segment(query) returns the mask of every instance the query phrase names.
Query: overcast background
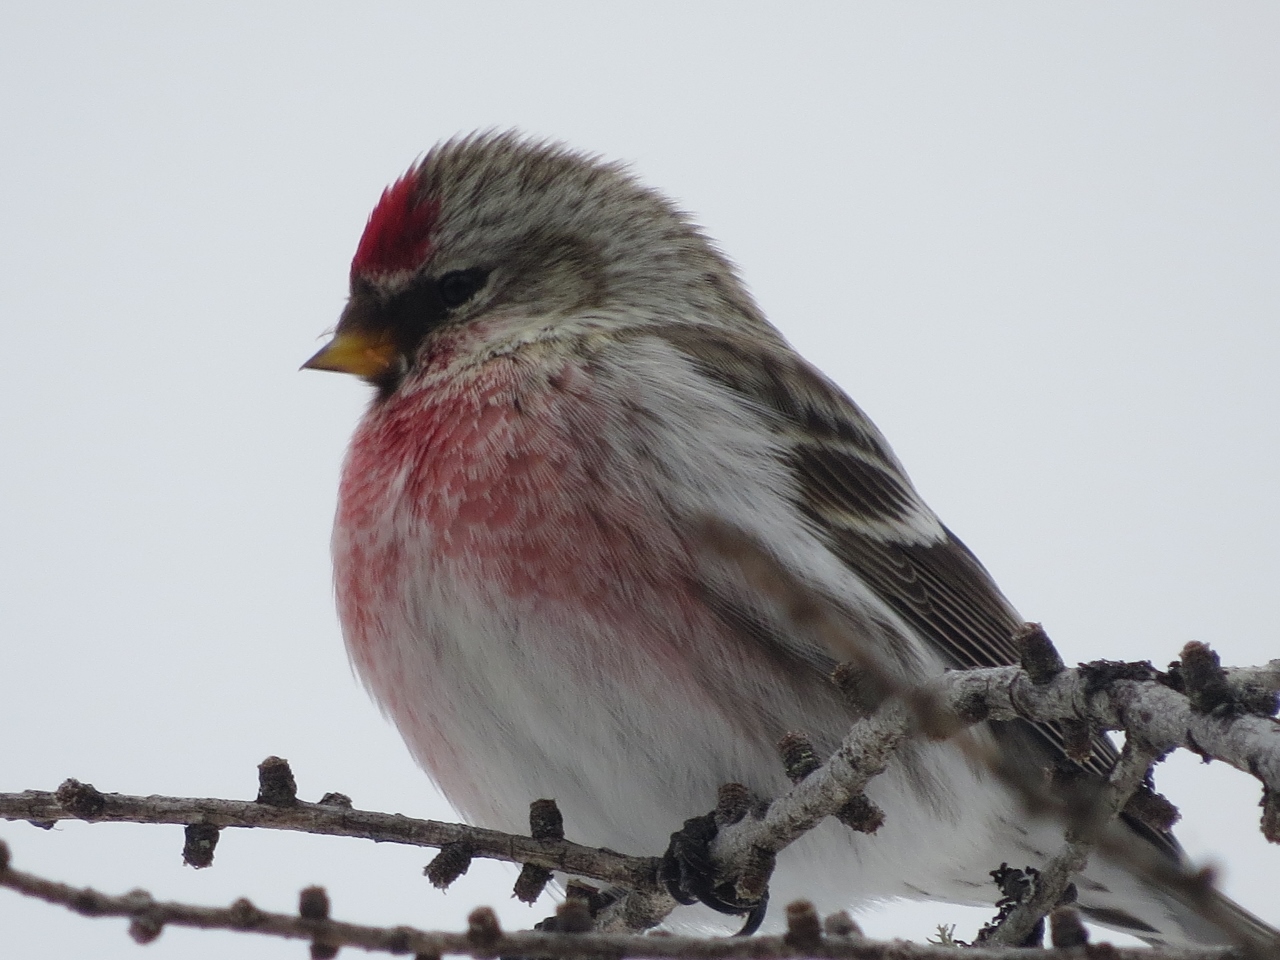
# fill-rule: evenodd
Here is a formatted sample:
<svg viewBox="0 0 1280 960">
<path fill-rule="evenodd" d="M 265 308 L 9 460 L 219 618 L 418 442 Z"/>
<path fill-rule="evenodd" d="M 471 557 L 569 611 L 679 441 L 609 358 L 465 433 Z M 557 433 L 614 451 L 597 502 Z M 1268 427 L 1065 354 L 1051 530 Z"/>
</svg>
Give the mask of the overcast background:
<svg viewBox="0 0 1280 960">
<path fill-rule="evenodd" d="M 291 759 L 304 800 L 340 789 L 362 807 L 449 819 L 452 815 L 350 674 L 333 611 L 327 543 L 340 457 L 369 390 L 352 378 L 296 370 L 341 309 L 349 260 L 378 192 L 434 142 L 459 132 L 511 126 L 625 160 L 692 211 L 737 262 L 772 320 L 877 419 L 930 503 L 984 561 L 1027 617 L 1042 620 L 1068 659 L 1173 658 L 1188 639 L 1210 641 L 1228 664 L 1256 663 L 1280 654 L 1275 609 L 1280 560 L 1280 325 L 1280 8 L 1273 3 L 750 4 L 715 4 L 5 4 L 0 13 L 0 519 L 0 790 L 51 789 L 70 775 L 115 792 L 253 797 L 257 762 L 270 753 Z M 430 851 L 262 832 L 224 832 L 213 870 L 180 866 L 181 827 L 67 824 L 49 832 L 0 822 L 17 866 L 78 884 L 220 905 L 245 894 L 266 909 L 293 910 L 301 886 L 324 883 L 342 920 L 455 927 L 475 904 L 495 904 L 507 924 L 527 925 L 550 912 L 510 901 L 511 869 L 481 864 L 444 896 L 419 875 Z M 1227 891 L 1275 923 L 1280 851 L 1260 839 L 1255 782 L 1181 757 L 1159 769 L 1158 783 L 1185 811 L 1180 836 L 1195 858 L 1223 865 Z M 145 950 L 128 939 L 123 921 L 89 920 L 0 891 L 0 952 L 19 958 L 296 958 L 300 945 L 171 929 Z M 923 938 L 944 921 L 971 937 L 984 913 L 935 904 L 877 909 L 862 918 L 871 932 Z"/>
</svg>

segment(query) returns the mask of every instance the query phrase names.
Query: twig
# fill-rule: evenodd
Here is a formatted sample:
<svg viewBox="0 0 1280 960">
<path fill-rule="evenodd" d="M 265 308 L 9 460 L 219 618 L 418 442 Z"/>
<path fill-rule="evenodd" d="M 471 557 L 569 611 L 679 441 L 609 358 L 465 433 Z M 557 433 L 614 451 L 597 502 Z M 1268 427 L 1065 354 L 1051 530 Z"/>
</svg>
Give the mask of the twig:
<svg viewBox="0 0 1280 960">
<path fill-rule="evenodd" d="M 302 906 L 307 916 L 266 912 L 241 899 L 225 909 L 156 901 L 144 890 L 113 896 L 60 883 L 10 868 L 8 848 L 0 842 L 0 885 L 87 916 L 128 917 L 131 933 L 140 943 L 153 941 L 167 925 L 235 931 L 309 942 L 329 948 L 348 946 L 379 952 L 433 957 L 460 955 L 486 960 L 501 956 L 645 958 L 660 960 L 766 960 L 770 958 L 819 957 L 834 960 L 956 960 L 955 948 L 895 941 L 882 944 L 855 936 L 825 934 L 795 922 L 786 935 L 745 938 L 705 938 L 594 933 L 503 932 L 488 907 L 472 912 L 466 933 L 423 931 L 408 926 L 380 927 L 344 923 L 323 917 L 325 910 L 307 910 L 307 904 L 324 898 L 319 888 L 310 888 Z M 1239 954 L 1223 948 L 1183 949 L 1107 948 L 1107 960 L 1234 960 Z M 1025 954 L 1002 946 L 966 950 L 965 960 L 1012 960 Z M 1079 949 L 1038 951 L 1038 960 L 1079 960 Z M 800 920 L 812 913 L 811 908 L 787 912 Z M 840 929 L 840 924 L 828 924 L 827 930 Z"/>
<path fill-rule="evenodd" d="M 253 801 L 157 796 L 137 796 L 93 791 L 100 800 L 79 811 L 59 801 L 57 793 L 42 791 L 0 794 L 0 819 L 27 820 L 40 825 L 71 819 L 92 822 L 124 822 L 162 824 L 206 824 L 218 827 L 265 828 L 437 848 L 456 843 L 468 845 L 477 856 L 519 864 L 528 863 L 633 889 L 656 885 L 657 860 L 653 858 L 629 856 L 561 840 L 540 840 L 471 826 L 354 809 L 348 807 L 300 802 L 283 807 Z"/>
<path fill-rule="evenodd" d="M 987 938 L 988 942 L 1016 945 L 1023 944 L 1036 926 L 1060 903 L 1072 882 L 1085 868 L 1100 834 L 1117 816 L 1129 798 L 1141 785 L 1158 753 L 1138 743 L 1137 738 L 1129 738 L 1105 786 L 1084 804 L 1077 821 L 1068 825 L 1063 846 L 1039 871 L 1031 895 L 1011 911 Z"/>
<path fill-rule="evenodd" d="M 1046 684 L 1034 684 L 1023 669 L 1011 666 L 949 673 L 922 683 L 911 695 L 911 704 L 929 703 L 929 726 L 958 730 L 983 720 L 1077 720 L 1099 729 L 1124 730 L 1153 757 L 1177 746 L 1222 760 L 1260 779 L 1268 788 L 1280 791 L 1280 726 L 1274 719 L 1250 716 L 1209 716 L 1195 712 L 1185 697 L 1155 681 L 1114 680 L 1100 687 L 1089 668 L 1064 670 Z M 829 760 L 774 801 L 762 819 L 748 819 L 722 830 L 712 849 L 727 876 L 757 848 L 777 852 L 841 806 L 885 768 L 894 751 L 918 723 L 913 711 L 896 699 L 857 724 Z M 1100 802 L 1107 806 L 1118 798 L 1121 806 L 1141 781 L 1150 762 L 1145 763 L 1131 787 L 1132 769 L 1117 766 L 1111 786 Z"/>
<path fill-rule="evenodd" d="M 722 875 L 735 876 L 762 851 L 776 854 L 860 794 L 871 779 L 885 770 L 895 751 L 912 732 L 912 714 L 898 701 L 891 701 L 871 716 L 857 722 L 845 739 L 828 760 L 772 802 L 761 818 L 747 817 L 735 824 L 722 828 L 712 844 L 712 852 Z"/>
<path fill-rule="evenodd" d="M 1138 736 L 1159 752 L 1177 747 L 1224 762 L 1255 777 L 1271 790 L 1280 789 L 1280 724 L 1272 717 L 1226 714 L 1220 716 L 1196 712 L 1185 696 L 1151 679 L 1143 680 L 1119 679 L 1098 683 L 1089 666 L 1065 671 L 1047 684 L 1035 685 L 1016 668 L 996 668 L 1009 672 L 1003 680 L 993 671 L 973 671 L 960 675 L 959 688 L 975 683 L 974 694 L 993 711 L 989 719 L 1086 720 L 1098 729 L 1121 730 Z M 960 691 L 948 690 L 949 699 Z"/>
</svg>

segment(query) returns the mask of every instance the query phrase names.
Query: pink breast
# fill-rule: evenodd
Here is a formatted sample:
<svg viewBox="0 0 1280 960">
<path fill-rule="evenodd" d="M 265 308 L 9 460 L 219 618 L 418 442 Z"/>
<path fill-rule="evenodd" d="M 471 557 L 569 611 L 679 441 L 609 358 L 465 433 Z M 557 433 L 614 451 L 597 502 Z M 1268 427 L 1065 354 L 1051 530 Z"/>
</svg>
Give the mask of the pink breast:
<svg viewBox="0 0 1280 960">
<path fill-rule="evenodd" d="M 694 549 L 659 497 L 663 479 L 648 450 L 610 435 L 627 421 L 624 399 L 594 388 L 588 373 L 567 363 L 554 371 L 532 370 L 497 360 L 469 380 L 394 398 L 372 409 L 356 432 L 342 478 L 335 544 L 337 594 L 349 650 L 362 676 L 445 792 L 468 809 L 483 810 L 466 745 L 480 714 L 504 708 L 455 696 L 458 671 L 469 669 L 464 649 L 476 642 L 518 643 L 522 661 L 594 704 L 596 716 L 616 725 L 619 743 L 636 736 L 627 724 L 644 722 L 616 709 L 622 690 L 632 702 L 684 704 L 670 719 L 713 713 L 754 739 L 771 743 L 778 732 L 761 726 L 768 713 L 743 707 L 773 666 L 763 646 L 744 642 L 707 607 L 697 585 Z M 426 582 L 450 616 L 419 623 L 407 598 Z M 408 678 L 400 666 L 408 656 L 420 665 Z M 530 718 L 513 714 L 507 721 L 515 729 Z M 509 638 L 494 634 L 512 623 Z"/>
<path fill-rule="evenodd" d="M 430 538 L 429 558 L 439 575 L 472 580 L 480 595 L 496 591 L 531 611 L 568 605 L 600 616 L 626 618 L 642 593 L 658 604 L 688 607 L 694 603 L 679 572 L 689 564 L 688 551 L 657 502 L 636 494 L 638 484 L 619 482 L 614 446 L 605 434 L 609 413 L 583 373 L 568 364 L 551 376 L 530 374 L 513 363 L 494 361 L 468 382 L 393 398 L 370 411 L 356 433 L 342 478 L 337 524 L 350 549 L 337 571 L 340 602 L 350 641 L 372 637 L 370 618 L 397 596 L 406 577 L 433 575 L 433 571 L 406 567 L 423 560 L 405 537 Z"/>
</svg>

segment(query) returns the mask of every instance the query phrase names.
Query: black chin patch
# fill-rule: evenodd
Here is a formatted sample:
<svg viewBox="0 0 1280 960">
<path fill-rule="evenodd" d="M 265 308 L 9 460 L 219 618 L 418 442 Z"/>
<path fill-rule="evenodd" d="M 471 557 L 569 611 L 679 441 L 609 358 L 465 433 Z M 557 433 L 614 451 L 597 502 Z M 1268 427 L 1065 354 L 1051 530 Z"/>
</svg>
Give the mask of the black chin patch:
<svg viewBox="0 0 1280 960">
<path fill-rule="evenodd" d="M 454 310 L 472 299 L 487 282 L 490 271 L 482 267 L 445 273 L 442 277 L 419 276 L 403 289 L 389 295 L 365 278 L 353 278 L 351 298 L 339 328 L 345 325 L 374 335 L 385 343 L 388 338 L 395 347 L 398 359 L 384 373 L 371 380 L 378 390 L 378 400 L 386 399 L 398 388 L 427 337 L 449 320 Z"/>
</svg>

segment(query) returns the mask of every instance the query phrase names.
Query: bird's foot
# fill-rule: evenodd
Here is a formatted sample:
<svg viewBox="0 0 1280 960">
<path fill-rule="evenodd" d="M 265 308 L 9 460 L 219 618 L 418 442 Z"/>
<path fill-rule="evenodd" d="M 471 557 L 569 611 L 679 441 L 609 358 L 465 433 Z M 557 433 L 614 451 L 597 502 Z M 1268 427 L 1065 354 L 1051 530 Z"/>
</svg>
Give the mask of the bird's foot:
<svg viewBox="0 0 1280 960">
<path fill-rule="evenodd" d="M 662 859 L 659 877 L 673 898 L 685 905 L 700 903 L 720 913 L 747 917 L 744 925 L 734 936 L 747 936 L 759 929 L 769 905 L 767 887 L 758 898 L 745 898 L 740 895 L 736 882 L 732 879 L 727 881 L 717 877 L 709 846 L 719 832 L 714 813 L 686 820 L 682 828 L 671 835 L 670 844 Z"/>
</svg>

